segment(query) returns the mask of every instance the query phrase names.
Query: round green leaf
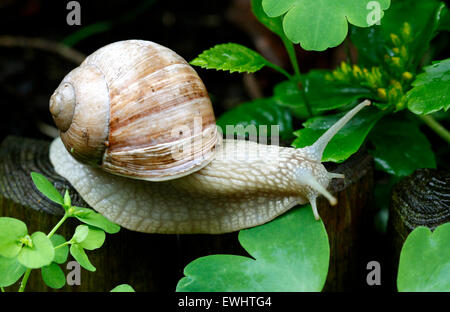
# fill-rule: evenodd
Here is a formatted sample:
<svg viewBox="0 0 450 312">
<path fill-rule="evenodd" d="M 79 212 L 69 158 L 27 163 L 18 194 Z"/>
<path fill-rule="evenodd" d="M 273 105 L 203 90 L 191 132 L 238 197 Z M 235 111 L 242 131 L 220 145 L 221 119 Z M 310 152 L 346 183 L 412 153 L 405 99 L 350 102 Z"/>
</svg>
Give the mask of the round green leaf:
<svg viewBox="0 0 450 312">
<path fill-rule="evenodd" d="M 135 292 L 135 290 L 130 285 L 126 284 L 122 284 L 115 287 L 115 288 L 110 291 L 111 292 Z"/>
<path fill-rule="evenodd" d="M 69 251 L 69 247 L 68 246 L 64 246 L 57 249 L 55 249 L 55 255 L 53 261 L 54 262 L 60 264 L 65 263 L 67 260 L 68 255 Z M 54 234 L 50 239 L 54 247 L 56 247 L 66 242 L 66 241 L 64 237 L 58 234 Z"/>
<path fill-rule="evenodd" d="M 323 288 L 328 270 L 330 252 L 327 234 L 322 221 L 315 221 L 310 205 L 299 208 L 293 209 L 267 224 L 241 231 L 239 235 L 239 241 L 254 259 L 246 257 L 229 255 L 215 255 L 199 258 L 190 263 L 184 270 L 185 277 L 180 280 L 177 286 L 177 291 L 283 291 L 319 291 Z"/>
<path fill-rule="evenodd" d="M 445 223 L 435 229 L 433 233 L 427 227 L 418 227 L 409 234 L 401 250 L 397 280 L 397 287 L 400 292 L 423 292 L 427 291 L 434 292 L 450 292 L 450 223 Z"/>
<path fill-rule="evenodd" d="M 99 228 L 110 234 L 114 234 L 120 231 L 120 226 L 110 221 L 102 215 L 89 208 L 75 207 L 74 216 L 79 220 L 86 224 L 94 226 Z"/>
<path fill-rule="evenodd" d="M 60 205 L 64 205 L 64 200 L 62 196 L 59 192 L 47 178 L 41 174 L 36 172 L 32 172 L 31 177 L 37 189 L 48 198 L 54 202 L 60 204 Z"/>
<path fill-rule="evenodd" d="M 87 237 L 80 243 L 78 244 L 83 248 L 89 250 L 93 250 L 101 247 L 103 244 L 105 240 L 105 233 L 103 230 L 90 226 L 89 225 L 89 229 Z"/>
<path fill-rule="evenodd" d="M 71 240 L 72 242 L 79 243 L 83 242 L 87 237 L 89 233 L 89 227 L 85 225 L 78 225 L 76 229 L 74 234 Z"/>
<path fill-rule="evenodd" d="M 26 270 L 26 268 L 18 262 L 17 258 L 7 258 L 0 255 L 0 287 L 7 287 L 16 283 Z"/>
<path fill-rule="evenodd" d="M 26 224 L 19 220 L 13 218 L 5 217 L 0 217 L 0 256 L 8 257 L 9 258 L 16 257 L 22 248 L 22 244 L 19 240 L 27 235 L 27 228 Z"/>
<path fill-rule="evenodd" d="M 66 278 L 64 273 L 61 268 L 54 262 L 49 265 L 41 268 L 41 272 L 42 278 L 45 284 L 50 287 L 56 289 L 58 289 L 63 288 L 66 282 Z"/>
<path fill-rule="evenodd" d="M 28 268 L 34 269 L 42 267 L 48 265 L 53 261 L 55 252 L 52 243 L 48 237 L 44 233 L 40 232 L 34 232 L 31 236 L 33 246 L 24 246 L 20 252 L 18 256 L 18 261 L 23 265 Z"/>
<path fill-rule="evenodd" d="M 80 245 L 76 244 L 72 244 L 70 248 L 70 253 L 73 257 L 80 265 L 81 266 L 87 270 L 92 272 L 96 271 L 96 268 L 92 265 L 87 256 L 84 250 Z"/>
</svg>

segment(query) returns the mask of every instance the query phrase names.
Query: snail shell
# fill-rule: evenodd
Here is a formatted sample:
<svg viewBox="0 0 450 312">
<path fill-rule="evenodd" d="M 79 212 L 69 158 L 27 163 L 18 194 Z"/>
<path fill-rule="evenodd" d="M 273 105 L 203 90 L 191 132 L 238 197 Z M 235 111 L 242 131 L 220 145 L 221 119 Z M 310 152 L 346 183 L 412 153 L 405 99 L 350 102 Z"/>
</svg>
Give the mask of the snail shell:
<svg viewBox="0 0 450 312">
<path fill-rule="evenodd" d="M 171 50 L 153 42 L 137 40 L 128 40 L 113 43 L 101 48 L 86 58 L 84 62 L 65 77 L 50 99 L 50 110 L 66 149 L 80 162 L 93 166 L 97 166 L 110 173 L 142 180 L 157 181 L 168 180 L 187 175 L 202 168 L 214 158 L 216 148 L 221 142 L 221 137 L 218 132 L 210 99 L 203 83 L 195 71 L 183 58 Z"/>
</svg>

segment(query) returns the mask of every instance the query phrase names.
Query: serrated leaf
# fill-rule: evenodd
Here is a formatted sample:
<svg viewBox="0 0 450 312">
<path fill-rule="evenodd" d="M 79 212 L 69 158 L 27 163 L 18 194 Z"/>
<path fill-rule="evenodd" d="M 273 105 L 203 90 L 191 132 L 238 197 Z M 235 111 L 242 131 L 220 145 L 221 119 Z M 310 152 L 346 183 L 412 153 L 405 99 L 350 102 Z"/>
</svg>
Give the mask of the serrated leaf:
<svg viewBox="0 0 450 312">
<path fill-rule="evenodd" d="M 53 262 L 49 265 L 41 268 L 41 275 L 43 280 L 46 285 L 50 287 L 55 289 L 59 289 L 63 287 L 66 283 L 66 278 L 64 273 L 58 264 L 57 264 Z"/>
<path fill-rule="evenodd" d="M 446 111 L 450 108 L 450 58 L 445 60 L 434 62 L 432 65 L 424 67 L 424 73 L 418 75 L 413 83 L 412 82 L 413 88 L 407 93 L 408 103 L 408 109 L 414 113 L 420 115 L 432 113 L 442 109 Z"/>
<path fill-rule="evenodd" d="M 48 237 L 44 233 L 40 232 L 36 232 L 31 235 L 32 246 L 24 246 L 18 255 L 18 261 L 23 265 L 28 268 L 34 269 L 42 267 L 48 265 L 53 261 L 54 257 L 54 249 L 52 243 Z"/>
<path fill-rule="evenodd" d="M 270 98 L 258 99 L 250 102 L 244 103 L 226 112 L 217 120 L 217 124 L 227 136 L 233 136 L 235 134 L 241 137 L 245 137 L 246 135 L 259 137 L 260 136 L 271 136 L 271 125 L 278 125 L 279 136 L 283 139 L 291 139 L 293 135 L 292 122 L 292 118 L 288 109 L 276 105 L 274 100 Z"/>
<path fill-rule="evenodd" d="M 70 248 L 70 253 L 73 257 L 80 265 L 81 266 L 87 270 L 92 272 L 96 271 L 96 268 L 92 265 L 87 256 L 83 248 L 78 244 L 72 244 Z"/>
<path fill-rule="evenodd" d="M 328 271 L 329 257 L 329 246 L 327 234 L 322 221 L 315 221 L 310 205 L 293 209 L 274 220 L 266 224 L 239 232 L 239 240 L 241 244 L 253 258 L 230 255 L 215 255 L 199 258 L 187 265 L 184 271 L 185 277 L 180 280 L 175 291 L 272 291 L 320 291 L 324 285 Z"/>
<path fill-rule="evenodd" d="M 418 125 L 407 120 L 402 120 L 391 116 L 380 121 L 375 127 L 371 133 L 369 138 L 375 148 L 371 153 L 373 155 L 375 162 L 377 168 L 396 176 L 407 176 L 413 173 L 416 169 L 423 168 L 435 168 L 436 164 L 435 157 L 430 144 L 427 138 L 420 130 Z"/>
<path fill-rule="evenodd" d="M 110 292 L 135 292 L 135 291 L 132 286 L 131 286 L 127 284 L 121 284 L 112 289 Z"/>
<path fill-rule="evenodd" d="M 69 247 L 68 246 L 64 246 L 57 249 L 55 249 L 55 253 L 54 257 L 53 262 L 60 264 L 64 263 L 68 260 L 67 259 L 69 251 Z M 54 234 L 50 239 L 52 243 L 53 246 L 56 247 L 66 242 L 66 239 L 62 236 L 58 234 Z"/>
<path fill-rule="evenodd" d="M 239 44 L 233 43 L 227 43 L 225 44 L 219 44 L 203 52 L 189 64 L 199 66 L 203 68 L 221 70 L 233 72 L 243 72 L 252 73 L 257 71 L 266 65 L 267 65 L 267 62 L 259 53 Z"/>
<path fill-rule="evenodd" d="M 19 253 L 22 248 L 22 244 L 19 240 L 27 235 L 27 227 L 25 223 L 19 220 L 13 218 L 5 217 L 0 217 L 0 255 L 9 258 L 16 257 Z"/>
<path fill-rule="evenodd" d="M 107 218 L 91 209 L 87 208 L 79 207 L 73 207 L 75 210 L 74 215 L 77 219 L 86 224 L 94 226 L 99 228 L 110 234 L 114 234 L 120 231 L 120 226 L 108 220 Z"/>
<path fill-rule="evenodd" d="M 64 205 L 64 201 L 63 197 L 59 192 L 47 178 L 41 174 L 36 172 L 32 172 L 31 175 L 32 180 L 36 187 L 41 193 L 54 202 L 61 205 Z"/>
<path fill-rule="evenodd" d="M 428 228 L 421 226 L 413 230 L 408 236 L 401 251 L 397 279 L 397 287 L 400 292 L 450 292 L 450 223 L 446 223 L 437 227 L 433 233 Z"/>
<path fill-rule="evenodd" d="M 89 225 L 89 229 L 87 237 L 80 243 L 78 244 L 83 248 L 89 250 L 93 250 L 101 247 L 103 244 L 105 240 L 105 232 L 101 229 L 90 226 Z"/>
<path fill-rule="evenodd" d="M 24 273 L 25 273 L 26 269 L 24 266 L 19 263 L 16 257 L 12 258 L 7 258 L 0 255 L 0 287 L 7 287 L 12 285 L 17 282 Z"/>
<path fill-rule="evenodd" d="M 299 43 L 306 50 L 322 51 L 328 48 L 337 46 L 345 39 L 348 29 L 348 22 L 359 27 L 368 27 L 378 22 L 383 17 L 384 11 L 390 6 L 390 0 L 382 0 L 376 1 L 377 6 L 373 7 L 370 0 L 343 0 L 339 1 L 331 0 L 316 0 L 312 1 L 304 0 L 263 0 L 262 5 L 264 10 L 269 17 L 277 17 L 284 14 L 283 21 L 283 28 L 286 35 L 292 42 Z"/>
<path fill-rule="evenodd" d="M 357 151 L 364 142 L 366 137 L 372 128 L 376 123 L 385 113 L 373 107 L 367 107 L 356 115 L 334 136 L 325 149 L 322 159 L 323 162 L 329 161 L 336 162 L 341 162 L 345 160 Z M 292 146 L 299 148 L 312 145 L 320 136 L 342 117 L 345 113 L 316 117 L 309 119 L 303 124 L 305 128 L 298 130 L 294 133 L 298 138 L 293 141 Z"/>
</svg>

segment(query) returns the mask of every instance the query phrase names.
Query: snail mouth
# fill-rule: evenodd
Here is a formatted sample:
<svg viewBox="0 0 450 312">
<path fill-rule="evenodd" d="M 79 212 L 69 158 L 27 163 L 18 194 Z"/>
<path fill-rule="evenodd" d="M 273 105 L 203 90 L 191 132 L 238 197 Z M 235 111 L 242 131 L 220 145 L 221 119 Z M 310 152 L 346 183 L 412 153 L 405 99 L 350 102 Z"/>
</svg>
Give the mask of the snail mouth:
<svg viewBox="0 0 450 312">
<path fill-rule="evenodd" d="M 63 132 L 67 131 L 70 127 L 73 118 L 76 101 L 75 89 L 71 84 L 67 82 L 63 82 L 54 92 L 50 99 L 50 111 L 55 123 L 59 130 Z"/>
</svg>

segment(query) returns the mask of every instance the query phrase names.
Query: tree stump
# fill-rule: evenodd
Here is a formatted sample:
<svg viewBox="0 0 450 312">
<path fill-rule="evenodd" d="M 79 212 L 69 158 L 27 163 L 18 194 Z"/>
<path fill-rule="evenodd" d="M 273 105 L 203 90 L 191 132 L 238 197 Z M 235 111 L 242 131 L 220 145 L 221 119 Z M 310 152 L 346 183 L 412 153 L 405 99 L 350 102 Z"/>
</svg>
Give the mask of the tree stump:
<svg viewBox="0 0 450 312">
<path fill-rule="evenodd" d="M 65 286 L 59 291 L 109 291 L 118 284 L 127 283 L 131 285 L 138 291 L 174 291 L 177 283 L 183 276 L 183 269 L 190 262 L 201 256 L 213 254 L 225 254 L 248 255 L 238 242 L 237 237 L 238 232 L 218 235 L 199 234 L 177 235 L 149 234 L 134 232 L 122 228 L 118 234 L 107 235 L 105 243 L 100 249 L 88 252 L 89 258 L 98 271 L 92 273 L 82 269 L 81 286 Z M 325 199 L 320 198 L 318 202 L 319 212 L 324 222 L 330 240 L 330 263 L 329 272 L 324 291 L 342 291 L 358 288 L 358 280 L 365 280 L 365 275 L 361 277 L 358 269 L 361 265 L 361 251 L 367 222 L 372 222 L 373 212 L 371 205 L 373 185 L 373 170 L 371 157 L 363 152 L 359 152 L 340 165 L 332 164 L 328 170 L 345 174 L 346 180 L 333 180 L 329 188 L 336 196 L 338 200 L 337 206 L 331 207 Z M 46 176 L 62 194 L 68 188 L 74 205 L 89 207 L 64 178 L 55 173 L 48 157 L 49 142 L 10 136 L 5 139 L 0 147 L 0 215 L 20 219 L 27 224 L 30 233 L 38 230 L 48 233 L 60 219 L 63 213 L 62 208 L 42 196 L 33 185 L 30 175 L 32 171 L 40 172 Z M 52 291 L 41 281 L 40 270 L 33 270 L 27 286 L 27 291 Z M 57 233 L 69 239 L 74 232 L 75 227 L 79 224 L 78 220 L 68 220 Z M 7 289 L 16 291 L 18 284 Z M 63 271 L 68 272 L 63 264 Z"/>
<path fill-rule="evenodd" d="M 393 188 L 390 206 L 390 211 L 388 227 L 388 235 L 390 239 L 392 260 L 390 271 L 393 278 L 392 283 L 395 288 L 400 254 L 403 244 L 409 234 L 418 226 L 425 226 L 433 230 L 440 225 L 450 221 L 450 171 L 446 170 L 424 169 L 420 169 L 415 171 L 412 175 L 402 180 Z"/>
</svg>

